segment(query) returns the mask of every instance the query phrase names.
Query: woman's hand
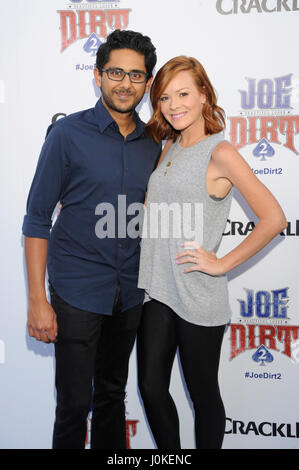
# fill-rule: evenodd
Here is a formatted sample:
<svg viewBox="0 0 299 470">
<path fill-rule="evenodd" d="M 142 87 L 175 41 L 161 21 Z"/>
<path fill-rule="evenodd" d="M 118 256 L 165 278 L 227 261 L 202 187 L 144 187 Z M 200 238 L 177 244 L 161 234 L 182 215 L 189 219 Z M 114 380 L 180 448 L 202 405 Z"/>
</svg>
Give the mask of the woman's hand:
<svg viewBox="0 0 299 470">
<path fill-rule="evenodd" d="M 214 276 L 225 274 L 225 271 L 221 259 L 218 259 L 214 251 L 208 252 L 198 245 L 198 243 L 193 241 L 189 241 L 181 244 L 182 247 L 194 247 L 190 249 L 186 248 L 176 256 L 176 264 L 192 263 L 195 265 L 184 270 L 184 273 L 188 273 L 194 271 L 200 271 L 210 275 L 216 275 Z"/>
</svg>

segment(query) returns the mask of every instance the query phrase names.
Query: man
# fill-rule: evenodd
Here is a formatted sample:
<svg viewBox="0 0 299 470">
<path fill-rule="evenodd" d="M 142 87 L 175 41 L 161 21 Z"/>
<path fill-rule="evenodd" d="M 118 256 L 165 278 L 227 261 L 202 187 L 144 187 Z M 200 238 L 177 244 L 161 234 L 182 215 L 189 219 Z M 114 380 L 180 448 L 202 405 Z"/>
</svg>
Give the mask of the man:
<svg viewBox="0 0 299 470">
<path fill-rule="evenodd" d="M 119 225 L 118 197 L 122 194 L 126 201 L 126 208 L 132 203 L 143 203 L 145 196 L 147 182 L 159 156 L 161 147 L 145 136 L 144 125 L 134 110 L 149 89 L 156 60 L 155 48 L 148 37 L 135 32 L 117 30 L 110 34 L 98 50 L 96 68 L 94 74 L 97 86 L 101 88 L 102 96 L 94 108 L 76 113 L 58 121 L 50 128 L 43 146 L 29 195 L 23 224 L 29 292 L 28 329 L 30 336 L 45 342 L 55 342 L 57 403 L 52 448 L 85 448 L 86 420 L 92 403 L 91 449 L 126 449 L 124 401 L 129 359 L 134 343 L 143 301 L 143 291 L 137 288 L 140 238 L 130 238 Z M 97 209 L 101 203 L 108 203 L 115 208 L 115 237 L 101 238 L 96 228 L 100 213 Z M 47 264 L 52 305 L 47 302 L 44 278 Z M 51 217 L 58 201 L 63 207 L 51 231 Z M 131 217 L 126 215 L 126 224 Z"/>
</svg>

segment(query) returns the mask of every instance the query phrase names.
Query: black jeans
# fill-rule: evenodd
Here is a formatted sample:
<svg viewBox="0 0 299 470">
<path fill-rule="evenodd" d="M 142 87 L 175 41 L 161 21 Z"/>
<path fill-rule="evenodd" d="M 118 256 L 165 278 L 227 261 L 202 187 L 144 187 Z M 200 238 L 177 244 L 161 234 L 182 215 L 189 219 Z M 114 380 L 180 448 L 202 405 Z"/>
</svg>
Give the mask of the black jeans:
<svg viewBox="0 0 299 470">
<path fill-rule="evenodd" d="M 169 388 L 173 363 L 177 348 L 179 348 L 180 357 L 185 380 L 194 407 L 196 444 L 196 449 L 221 449 L 225 428 L 225 412 L 218 385 L 218 370 L 221 347 L 225 326 L 205 327 L 192 324 L 182 319 L 168 306 L 153 299 L 145 303 L 137 341 L 138 373 L 139 387 L 150 426 L 157 445 L 158 449 L 180 449 L 179 420 L 175 404 L 169 392 Z"/>
<path fill-rule="evenodd" d="M 58 330 L 57 341 L 55 345 L 57 402 L 56 416 L 53 435 L 53 449 L 81 449 L 85 447 L 87 417 L 92 406 L 91 449 L 126 449 L 125 406 L 124 402 L 129 360 L 141 316 L 142 304 L 121 313 L 120 293 L 118 288 L 113 316 L 91 313 L 71 306 L 58 296 L 50 285 L 51 303 L 57 316 Z"/>
</svg>

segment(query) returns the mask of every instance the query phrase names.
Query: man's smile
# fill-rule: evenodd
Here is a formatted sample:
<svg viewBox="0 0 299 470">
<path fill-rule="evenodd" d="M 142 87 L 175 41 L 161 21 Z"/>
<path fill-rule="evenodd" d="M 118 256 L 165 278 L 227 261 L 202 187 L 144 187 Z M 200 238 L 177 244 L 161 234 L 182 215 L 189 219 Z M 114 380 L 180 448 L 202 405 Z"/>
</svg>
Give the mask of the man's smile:
<svg viewBox="0 0 299 470">
<path fill-rule="evenodd" d="M 114 93 L 118 98 L 122 100 L 126 100 L 132 97 L 133 95 L 133 93 L 128 91 L 122 90 L 115 90 Z"/>
</svg>

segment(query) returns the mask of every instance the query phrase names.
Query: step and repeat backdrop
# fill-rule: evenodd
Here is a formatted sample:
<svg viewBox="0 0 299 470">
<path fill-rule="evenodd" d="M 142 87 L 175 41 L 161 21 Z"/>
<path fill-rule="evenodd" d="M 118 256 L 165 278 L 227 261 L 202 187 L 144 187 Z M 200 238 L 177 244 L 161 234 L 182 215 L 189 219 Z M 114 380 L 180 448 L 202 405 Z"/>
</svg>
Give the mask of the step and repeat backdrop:
<svg viewBox="0 0 299 470">
<path fill-rule="evenodd" d="M 21 229 L 28 193 L 48 124 L 71 113 L 94 106 L 101 94 L 94 83 L 93 72 L 97 48 L 113 29 L 132 29 L 150 36 L 157 49 L 158 59 L 156 71 L 170 58 L 182 54 L 198 58 L 205 67 L 217 93 L 219 105 L 225 109 L 227 118 L 226 137 L 245 158 L 255 174 L 275 195 L 285 211 L 289 225 L 265 249 L 249 261 L 229 274 L 229 286 L 232 317 L 225 334 L 222 350 L 219 379 L 227 417 L 223 449 L 299 449 L 299 300 L 298 277 L 299 215 L 298 211 L 299 141 L 299 68 L 296 52 L 298 41 L 299 0 L 152 0 L 114 0 L 110 1 L 76 0 L 0 0 L 0 37 L 1 41 L 0 72 L 1 221 L 0 408 L 0 449 L 50 449 L 55 407 L 55 365 L 53 345 L 42 344 L 29 337 L 26 328 L 27 306 L 27 285 Z M 127 412 L 127 447 L 133 449 L 155 449 L 147 422 L 138 390 L 136 375 L 136 349 L 131 356 L 126 402 Z M 257 220 L 237 190 L 221 244 L 218 250 L 220 256 L 239 244 L 253 229 Z M 180 415 L 182 448 L 194 449 L 194 426 L 192 405 L 182 376 L 179 358 L 175 359 L 170 388 Z M 141 118 L 146 122 L 152 113 L 147 95 L 138 108 Z M 87 423 L 86 446 L 89 446 L 90 415 Z"/>
</svg>

